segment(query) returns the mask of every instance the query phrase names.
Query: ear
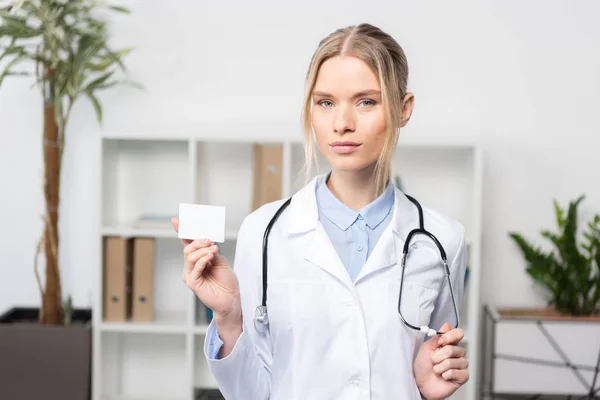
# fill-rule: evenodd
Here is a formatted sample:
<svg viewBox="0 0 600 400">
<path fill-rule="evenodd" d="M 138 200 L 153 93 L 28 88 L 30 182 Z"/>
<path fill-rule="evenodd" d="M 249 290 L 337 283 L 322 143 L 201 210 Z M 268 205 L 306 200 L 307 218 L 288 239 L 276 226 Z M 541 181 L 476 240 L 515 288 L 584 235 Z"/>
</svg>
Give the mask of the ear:
<svg viewBox="0 0 600 400">
<path fill-rule="evenodd" d="M 414 105 L 414 96 L 413 94 L 409 92 L 404 96 L 403 103 L 401 120 L 400 124 L 400 128 L 405 127 L 408 122 L 409 121 L 413 111 Z"/>
</svg>

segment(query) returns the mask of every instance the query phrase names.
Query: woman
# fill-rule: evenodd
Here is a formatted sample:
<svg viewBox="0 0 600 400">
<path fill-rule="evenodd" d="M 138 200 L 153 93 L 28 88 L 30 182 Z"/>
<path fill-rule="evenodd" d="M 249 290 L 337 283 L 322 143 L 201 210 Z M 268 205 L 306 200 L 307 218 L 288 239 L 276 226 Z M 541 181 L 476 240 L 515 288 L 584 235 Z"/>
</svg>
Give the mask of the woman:
<svg viewBox="0 0 600 400">
<path fill-rule="evenodd" d="M 313 133 L 318 149 L 333 167 L 326 175 L 318 176 L 297 193 L 271 229 L 268 245 L 268 324 L 264 330 L 254 323 L 255 310 L 262 301 L 262 250 L 264 229 L 285 200 L 268 203 L 245 218 L 239 231 L 234 271 L 211 241 L 185 241 L 183 280 L 215 315 L 206 335 L 205 354 L 222 394 L 229 400 L 285 399 L 446 399 L 469 379 L 464 349 L 458 345 L 464 332 L 450 327 L 456 324 L 451 291 L 434 242 L 426 235 L 416 235 L 411 238 L 412 249 L 406 260 L 400 318 L 398 308 L 404 242 L 408 233 L 419 225 L 418 207 L 391 183 L 391 164 L 400 129 L 406 125 L 413 111 L 414 96 L 406 91 L 408 71 L 405 55 L 394 39 L 374 26 L 363 24 L 335 31 L 321 42 L 308 68 L 304 118 L 307 162 L 314 158 Z M 464 228 L 458 223 L 424 206 L 423 215 L 425 227 L 438 238 L 446 251 L 457 307 L 461 303 L 465 265 Z M 423 342 L 425 335 L 405 324 L 401 318 L 418 327 L 427 326 L 442 332 Z M 172 219 L 177 231 L 178 220 Z"/>
</svg>

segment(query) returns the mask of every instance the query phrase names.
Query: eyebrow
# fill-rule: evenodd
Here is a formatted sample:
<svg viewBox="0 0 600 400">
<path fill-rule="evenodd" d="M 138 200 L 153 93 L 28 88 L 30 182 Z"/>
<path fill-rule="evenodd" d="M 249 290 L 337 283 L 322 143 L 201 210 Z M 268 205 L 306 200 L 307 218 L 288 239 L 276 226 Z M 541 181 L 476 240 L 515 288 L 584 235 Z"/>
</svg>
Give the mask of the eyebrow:
<svg viewBox="0 0 600 400">
<path fill-rule="evenodd" d="M 366 91 L 361 91 L 354 94 L 353 99 L 355 99 L 361 97 L 375 95 L 379 95 L 382 93 L 378 90 L 364 90 Z M 315 96 L 322 97 L 332 97 L 330 98 L 336 97 L 331 94 L 326 92 L 320 91 L 313 91 L 313 95 Z"/>
</svg>

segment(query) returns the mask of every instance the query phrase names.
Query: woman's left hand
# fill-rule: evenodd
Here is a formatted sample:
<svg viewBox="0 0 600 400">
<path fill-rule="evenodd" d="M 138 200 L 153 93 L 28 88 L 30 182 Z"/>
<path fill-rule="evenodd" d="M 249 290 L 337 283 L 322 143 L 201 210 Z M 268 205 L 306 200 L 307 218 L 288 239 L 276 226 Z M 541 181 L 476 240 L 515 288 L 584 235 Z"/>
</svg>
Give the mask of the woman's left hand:
<svg viewBox="0 0 600 400">
<path fill-rule="evenodd" d="M 423 397 L 428 400 L 438 400 L 447 398 L 468 381 L 469 375 L 467 368 L 469 363 L 465 358 L 465 348 L 458 346 L 464 335 L 463 331 L 458 328 L 454 329 L 447 323 L 439 330 L 445 334 L 434 336 L 423 343 L 414 363 L 414 373 L 417 385 Z"/>
</svg>

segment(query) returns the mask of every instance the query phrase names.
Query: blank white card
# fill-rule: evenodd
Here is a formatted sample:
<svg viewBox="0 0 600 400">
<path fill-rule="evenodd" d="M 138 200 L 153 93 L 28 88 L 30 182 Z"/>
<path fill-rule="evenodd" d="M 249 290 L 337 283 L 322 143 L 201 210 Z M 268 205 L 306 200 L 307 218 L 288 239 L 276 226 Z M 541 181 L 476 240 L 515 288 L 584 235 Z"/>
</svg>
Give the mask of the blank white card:
<svg viewBox="0 0 600 400">
<path fill-rule="evenodd" d="M 225 207 L 205 205 L 181 203 L 179 206 L 179 222 L 178 237 L 181 239 L 188 239 L 192 240 L 203 239 L 208 239 L 214 242 L 223 243 L 225 238 Z"/>
</svg>

